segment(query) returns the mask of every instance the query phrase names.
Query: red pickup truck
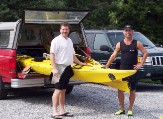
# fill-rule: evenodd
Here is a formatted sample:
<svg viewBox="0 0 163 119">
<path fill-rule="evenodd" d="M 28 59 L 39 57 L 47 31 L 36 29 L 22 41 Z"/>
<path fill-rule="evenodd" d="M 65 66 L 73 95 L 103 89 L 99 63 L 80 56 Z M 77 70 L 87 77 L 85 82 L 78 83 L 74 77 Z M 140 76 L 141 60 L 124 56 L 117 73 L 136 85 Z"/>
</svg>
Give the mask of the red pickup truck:
<svg viewBox="0 0 163 119">
<path fill-rule="evenodd" d="M 67 21 L 71 26 L 71 31 L 70 36 L 74 44 L 75 51 L 79 54 L 84 55 L 83 51 L 84 52 L 90 55 L 90 52 L 86 42 L 84 32 L 84 28 L 82 22 L 83 19 L 89 14 L 89 10 L 75 10 L 77 11 L 69 10 L 30 10 L 28 9 L 23 11 L 23 18 L 15 22 L 0 22 L 0 99 L 3 99 L 7 97 L 8 91 L 14 88 L 21 88 L 38 87 L 42 87 L 49 88 L 54 87 L 49 80 L 49 76 L 42 75 L 35 72 L 29 72 L 24 79 L 20 75 L 22 71 L 23 67 L 19 63 L 17 60 L 17 54 L 28 55 L 34 57 L 43 57 L 43 53 L 49 53 L 50 42 L 55 36 L 59 34 L 59 27 L 61 22 Z M 66 93 L 70 93 L 72 90 L 74 85 L 81 84 L 82 82 L 71 81 Z"/>
</svg>

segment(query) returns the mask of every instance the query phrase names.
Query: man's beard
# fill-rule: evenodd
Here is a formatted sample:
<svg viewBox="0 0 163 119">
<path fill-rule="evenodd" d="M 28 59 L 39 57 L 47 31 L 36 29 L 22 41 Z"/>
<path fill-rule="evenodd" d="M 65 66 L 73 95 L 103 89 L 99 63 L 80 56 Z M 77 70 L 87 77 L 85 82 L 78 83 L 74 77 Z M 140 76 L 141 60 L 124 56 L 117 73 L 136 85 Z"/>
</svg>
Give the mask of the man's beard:
<svg viewBox="0 0 163 119">
<path fill-rule="evenodd" d="M 133 37 L 131 35 L 127 35 L 126 38 L 131 39 Z"/>
</svg>

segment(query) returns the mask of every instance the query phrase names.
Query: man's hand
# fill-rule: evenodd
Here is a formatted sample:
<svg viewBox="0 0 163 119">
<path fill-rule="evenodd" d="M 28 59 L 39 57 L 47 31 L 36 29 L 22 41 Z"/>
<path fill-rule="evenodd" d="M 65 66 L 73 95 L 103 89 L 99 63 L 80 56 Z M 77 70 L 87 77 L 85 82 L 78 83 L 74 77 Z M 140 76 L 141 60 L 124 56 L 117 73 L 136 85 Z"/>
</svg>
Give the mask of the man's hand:
<svg viewBox="0 0 163 119">
<path fill-rule="evenodd" d="M 136 65 L 134 65 L 134 69 L 137 70 L 141 68 L 143 66 L 139 63 Z"/>
<path fill-rule="evenodd" d="M 106 65 L 103 67 L 106 69 L 108 69 L 108 66 Z"/>
<path fill-rule="evenodd" d="M 87 63 L 83 63 L 83 62 L 79 65 L 87 66 L 88 64 Z"/>
<path fill-rule="evenodd" d="M 52 73 L 53 71 L 53 76 L 54 76 L 58 77 L 59 75 L 59 73 L 57 69 L 53 69 Z"/>
</svg>

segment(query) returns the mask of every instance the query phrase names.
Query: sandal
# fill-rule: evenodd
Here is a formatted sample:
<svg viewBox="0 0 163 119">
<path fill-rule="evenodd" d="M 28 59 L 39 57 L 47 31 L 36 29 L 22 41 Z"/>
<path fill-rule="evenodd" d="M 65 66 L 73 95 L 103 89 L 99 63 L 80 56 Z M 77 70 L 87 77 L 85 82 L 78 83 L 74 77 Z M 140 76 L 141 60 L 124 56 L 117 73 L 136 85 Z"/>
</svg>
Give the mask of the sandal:
<svg viewBox="0 0 163 119">
<path fill-rule="evenodd" d="M 64 118 L 60 115 L 51 115 L 51 118 L 56 119 L 61 119 Z"/>
<path fill-rule="evenodd" d="M 67 113 L 60 114 L 60 116 L 71 117 L 75 116 L 69 112 L 65 112 Z"/>
</svg>

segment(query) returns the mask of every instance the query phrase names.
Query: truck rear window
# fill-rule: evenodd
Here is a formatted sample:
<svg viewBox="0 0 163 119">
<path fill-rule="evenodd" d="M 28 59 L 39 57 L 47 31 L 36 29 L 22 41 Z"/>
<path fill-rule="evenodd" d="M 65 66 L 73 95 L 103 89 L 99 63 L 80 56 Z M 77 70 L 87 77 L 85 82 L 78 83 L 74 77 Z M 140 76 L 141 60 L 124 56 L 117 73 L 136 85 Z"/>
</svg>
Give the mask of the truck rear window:
<svg viewBox="0 0 163 119">
<path fill-rule="evenodd" d="M 0 31 L 0 48 L 6 48 L 7 47 L 9 43 L 10 31 Z"/>
</svg>

